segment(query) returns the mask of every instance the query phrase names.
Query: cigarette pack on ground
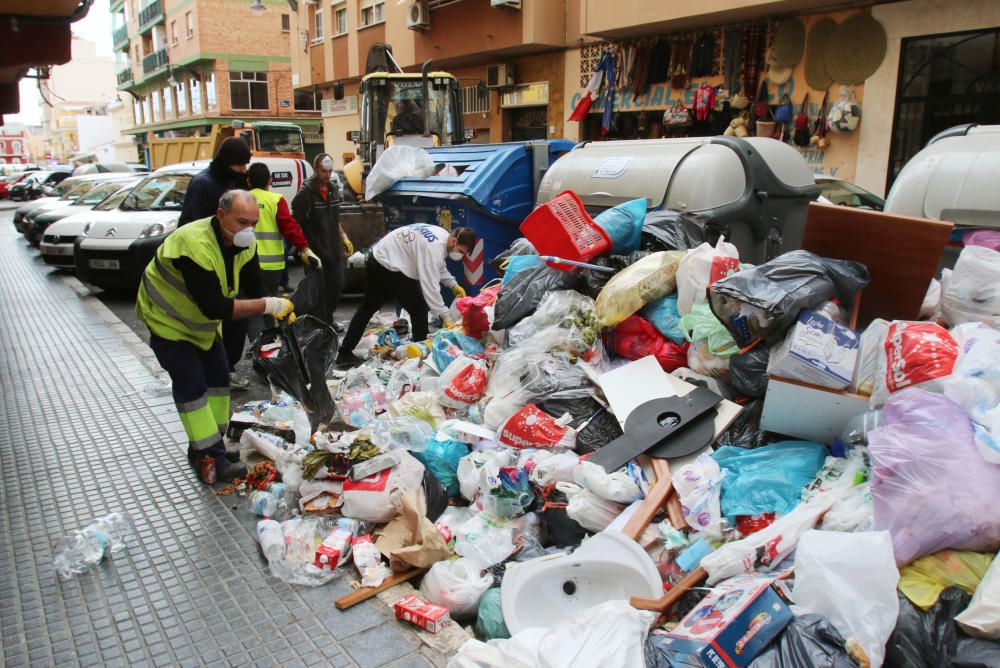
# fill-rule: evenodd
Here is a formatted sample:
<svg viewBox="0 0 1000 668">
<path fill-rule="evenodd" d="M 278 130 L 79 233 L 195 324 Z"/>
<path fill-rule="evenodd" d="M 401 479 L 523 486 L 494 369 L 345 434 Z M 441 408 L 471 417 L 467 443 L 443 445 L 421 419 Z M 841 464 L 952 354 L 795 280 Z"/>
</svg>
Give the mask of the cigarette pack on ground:
<svg viewBox="0 0 1000 668">
<path fill-rule="evenodd" d="M 409 622 L 431 633 L 437 633 L 452 621 L 447 608 L 429 603 L 414 595 L 407 595 L 395 603 L 394 607 L 396 618 Z"/>
<path fill-rule="evenodd" d="M 689 666 L 696 668 L 746 668 L 765 646 L 778 635 L 793 618 L 793 614 L 780 595 L 773 576 L 752 575 L 730 578 L 717 585 L 666 637 L 661 647 L 665 650 L 672 665 L 676 667 Z"/>
<path fill-rule="evenodd" d="M 797 380 L 841 391 L 850 384 L 857 361 L 859 341 L 856 331 L 830 320 L 824 315 L 809 309 L 804 309 L 788 332 L 785 339 L 771 350 L 767 374 Z"/>
</svg>

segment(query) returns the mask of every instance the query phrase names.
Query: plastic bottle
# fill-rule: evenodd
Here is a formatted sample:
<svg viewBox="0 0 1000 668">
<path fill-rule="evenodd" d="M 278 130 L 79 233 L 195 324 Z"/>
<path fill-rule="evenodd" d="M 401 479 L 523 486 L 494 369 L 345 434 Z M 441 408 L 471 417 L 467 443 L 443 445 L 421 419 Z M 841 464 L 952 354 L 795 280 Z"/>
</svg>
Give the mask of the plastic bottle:
<svg viewBox="0 0 1000 668">
<path fill-rule="evenodd" d="M 283 531 L 280 525 L 276 520 L 264 519 L 259 521 L 257 525 L 257 538 L 263 552 L 269 563 L 273 563 L 285 558 L 285 541 Z"/>
<path fill-rule="evenodd" d="M 430 356 L 432 349 L 432 341 L 429 340 L 410 343 L 406 347 L 406 354 L 409 359 L 425 359 Z"/>
<path fill-rule="evenodd" d="M 119 512 L 110 514 L 99 519 L 85 528 L 63 538 L 56 548 L 56 555 L 53 561 L 54 568 L 62 579 L 69 580 L 75 575 L 83 573 L 100 563 L 105 556 L 115 557 L 126 551 L 128 542 L 135 536 L 135 527 L 132 518 L 126 513 Z"/>
<path fill-rule="evenodd" d="M 278 510 L 279 497 L 270 492 L 262 490 L 256 490 L 249 495 L 249 499 L 250 509 L 256 514 L 265 517 L 272 517 Z"/>
</svg>

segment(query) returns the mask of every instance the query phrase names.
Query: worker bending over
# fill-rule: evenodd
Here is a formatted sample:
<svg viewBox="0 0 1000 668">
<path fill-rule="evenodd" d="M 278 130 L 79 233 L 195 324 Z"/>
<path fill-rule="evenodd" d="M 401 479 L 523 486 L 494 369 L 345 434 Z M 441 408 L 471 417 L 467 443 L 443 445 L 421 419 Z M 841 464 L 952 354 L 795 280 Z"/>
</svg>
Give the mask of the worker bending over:
<svg viewBox="0 0 1000 668">
<path fill-rule="evenodd" d="M 254 230 L 258 220 L 258 204 L 253 195 L 244 190 L 231 190 L 222 195 L 216 215 L 188 223 L 168 236 L 144 271 L 138 294 L 136 312 L 150 329 L 150 345 L 160 364 L 170 376 L 174 401 L 189 440 L 188 458 L 203 482 L 210 484 L 218 480 L 229 481 L 246 474 L 245 466 L 228 463 L 223 439 L 229 420 L 229 365 L 221 339 L 221 324 L 224 319 L 239 320 L 263 314 L 294 320 L 293 305 L 289 300 L 275 297 L 257 298 L 263 294 Z M 241 287 L 249 299 L 235 299 Z"/>
<path fill-rule="evenodd" d="M 442 299 L 439 283 L 451 289 L 456 298 L 466 296 L 465 291 L 447 269 L 445 262 L 446 258 L 459 261 L 472 250 L 477 241 L 473 229 L 460 227 L 452 230 L 450 234 L 441 227 L 425 224 L 413 224 L 392 231 L 374 245 L 366 258 L 366 290 L 364 298 L 351 320 L 341 346 L 337 361 L 341 365 L 352 364 L 360 361 L 352 353 L 371 318 L 387 301 L 398 301 L 410 315 L 413 341 L 426 340 L 428 333 L 428 312 L 444 318 L 448 310 Z"/>
</svg>

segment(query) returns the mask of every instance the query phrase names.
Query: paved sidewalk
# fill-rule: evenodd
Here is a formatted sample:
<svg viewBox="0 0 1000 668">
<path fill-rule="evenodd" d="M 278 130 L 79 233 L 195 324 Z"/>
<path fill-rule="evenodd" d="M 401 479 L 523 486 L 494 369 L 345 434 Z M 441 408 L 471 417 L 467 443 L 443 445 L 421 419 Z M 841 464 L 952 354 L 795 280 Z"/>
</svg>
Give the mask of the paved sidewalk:
<svg viewBox="0 0 1000 668">
<path fill-rule="evenodd" d="M 341 613 L 332 601 L 350 590 L 346 577 L 316 589 L 292 588 L 272 578 L 246 525 L 212 491 L 202 486 L 186 463 L 184 434 L 169 397 L 153 397 L 142 390 L 155 380 L 137 356 L 144 344 L 94 298 L 72 288 L 76 281 L 49 269 L 13 229 L 10 209 L 0 211 L 0 359 L 0 460 L 3 464 L 0 522 L 0 660 L 4 665 L 307 666 L 313 665 L 411 668 L 445 664 L 445 658 L 422 646 L 415 633 L 393 619 L 386 605 L 376 599 Z M 135 520 L 140 538 L 123 556 L 69 582 L 59 581 L 51 567 L 53 549 L 59 538 L 108 512 L 127 510 Z"/>
</svg>

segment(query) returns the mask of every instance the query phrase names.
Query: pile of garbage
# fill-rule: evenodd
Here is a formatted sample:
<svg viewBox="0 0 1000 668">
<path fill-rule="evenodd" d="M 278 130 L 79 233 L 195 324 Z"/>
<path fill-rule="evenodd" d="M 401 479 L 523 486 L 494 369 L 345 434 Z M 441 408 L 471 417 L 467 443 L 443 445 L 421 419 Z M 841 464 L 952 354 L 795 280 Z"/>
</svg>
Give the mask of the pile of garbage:
<svg viewBox="0 0 1000 668">
<path fill-rule="evenodd" d="M 1000 516 L 989 509 L 1000 479 L 1000 295 L 996 291 L 1000 252 L 974 246 L 965 247 L 955 269 L 930 287 L 920 321 L 875 321 L 859 331 L 851 314 L 870 277 L 864 265 L 793 250 L 755 267 L 741 262 L 738 250 L 694 216 L 625 203 L 593 219 L 605 241 L 595 253 L 555 257 L 546 239 L 529 233 L 493 261 L 503 280 L 452 304 L 451 329 L 439 329 L 428 341 L 411 341 L 407 320 L 375 321 L 355 352 L 365 363 L 344 373 L 333 370 L 331 337 L 308 321 L 260 344 L 260 355 L 274 370 L 275 400 L 246 405 L 229 427 L 253 473 L 242 489 L 259 520 L 258 539 L 273 576 L 294 585 L 319 586 L 343 574 L 361 585 L 342 607 L 410 578 L 420 591 L 396 603 L 396 616 L 432 634 L 451 623 L 469 624 L 477 634 L 451 660 L 450 666 L 748 666 L 763 667 L 1000 665 Z M 830 437 L 805 438 L 796 423 L 821 424 Z M 290 363 L 275 364 L 283 348 L 294 348 Z"/>
</svg>

